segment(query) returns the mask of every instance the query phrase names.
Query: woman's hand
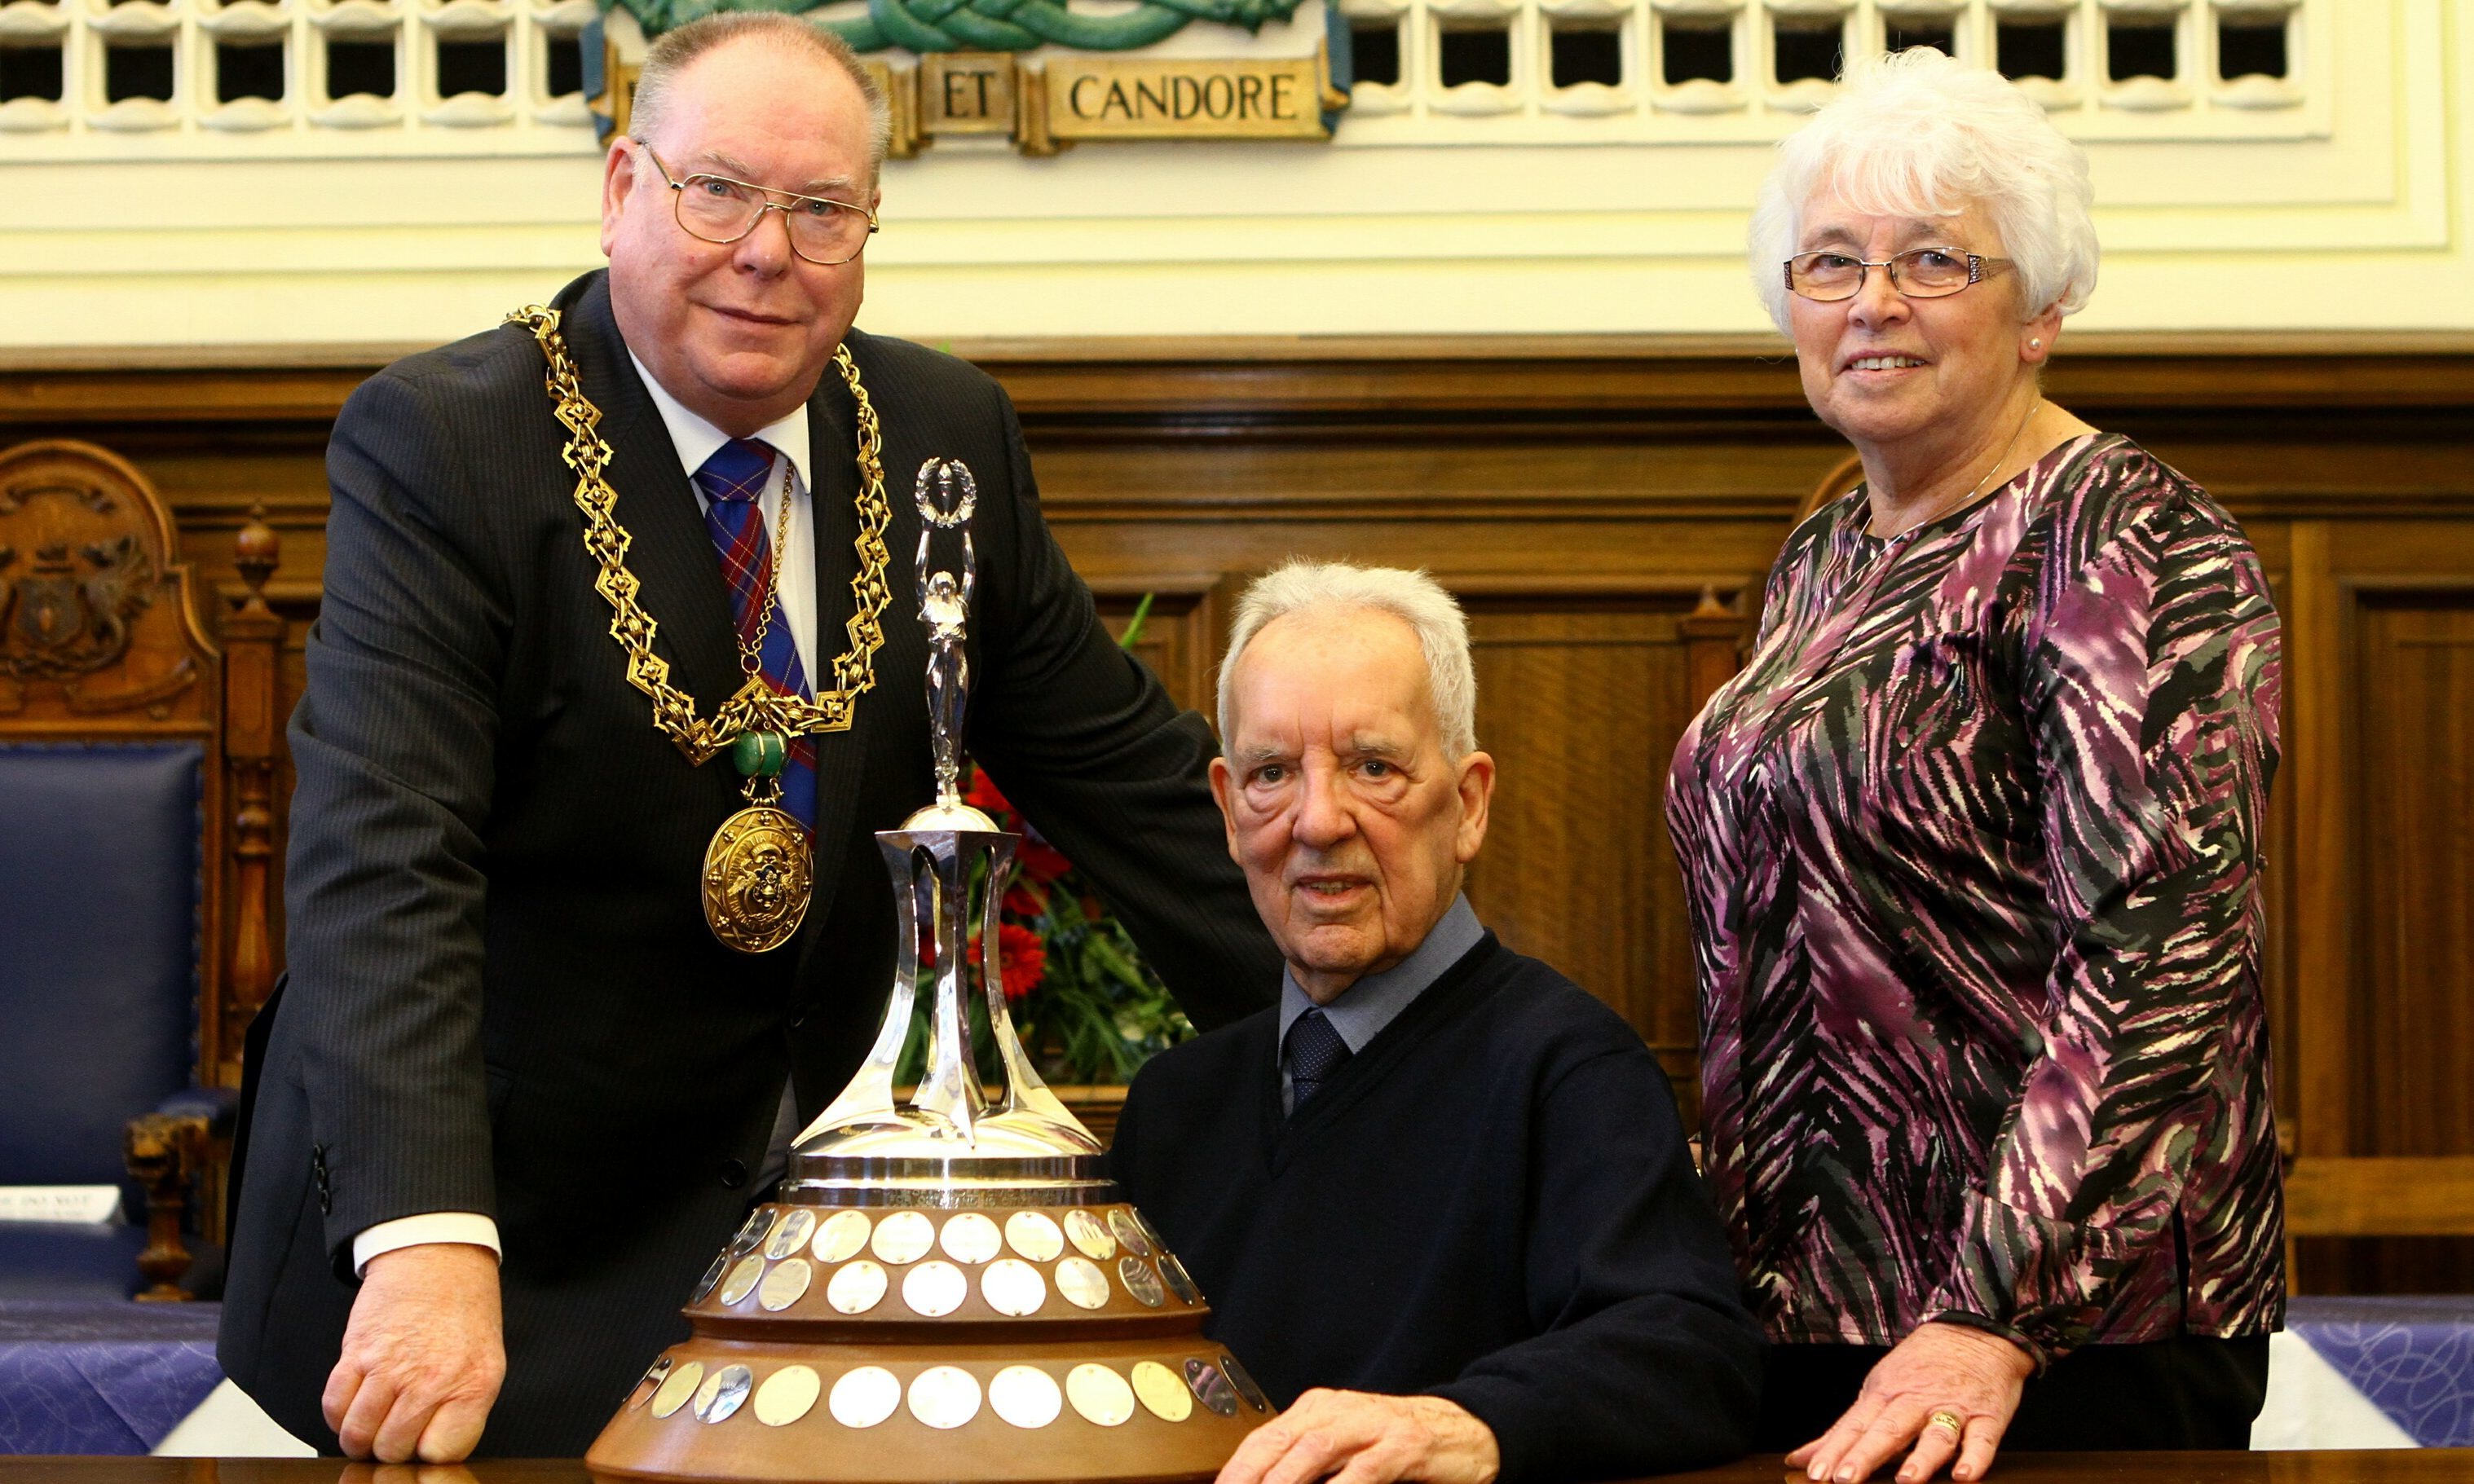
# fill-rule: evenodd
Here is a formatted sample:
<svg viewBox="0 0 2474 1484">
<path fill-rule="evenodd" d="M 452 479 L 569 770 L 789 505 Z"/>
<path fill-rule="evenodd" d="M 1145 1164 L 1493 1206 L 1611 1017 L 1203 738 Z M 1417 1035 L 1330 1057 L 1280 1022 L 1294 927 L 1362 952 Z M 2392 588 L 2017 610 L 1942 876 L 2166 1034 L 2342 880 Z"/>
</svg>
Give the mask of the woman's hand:
<svg viewBox="0 0 2474 1484">
<path fill-rule="evenodd" d="M 1901 1449 L 1915 1445 L 1897 1475 L 1898 1484 L 1923 1484 L 1957 1454 L 1951 1477 L 1962 1483 L 1982 1478 L 2019 1404 L 2024 1384 L 2035 1368 L 2022 1348 L 1996 1334 L 1955 1324 L 1928 1323 L 1919 1327 L 1879 1361 L 1868 1375 L 1857 1399 L 1827 1434 L 1787 1455 L 1786 1466 L 1804 1469 L 1809 1480 L 1852 1484 L 1867 1478 Z"/>
</svg>

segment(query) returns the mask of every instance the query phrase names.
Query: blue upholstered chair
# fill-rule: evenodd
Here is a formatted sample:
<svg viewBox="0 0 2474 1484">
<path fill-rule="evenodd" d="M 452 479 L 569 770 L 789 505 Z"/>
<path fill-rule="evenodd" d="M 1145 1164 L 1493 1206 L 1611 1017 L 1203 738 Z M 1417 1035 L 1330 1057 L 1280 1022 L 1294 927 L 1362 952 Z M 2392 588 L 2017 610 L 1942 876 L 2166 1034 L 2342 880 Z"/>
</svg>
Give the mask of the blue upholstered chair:
<svg viewBox="0 0 2474 1484">
<path fill-rule="evenodd" d="M 175 1298 L 189 1260 L 182 1234 L 220 1235 L 216 1154 L 226 1147 L 242 1028 L 271 977 L 268 913 L 275 657 L 283 628 L 262 600 L 274 536 L 256 520 L 243 539 L 248 602 L 223 619 L 225 646 L 207 636 L 162 503 L 137 470 L 97 447 L 52 442 L 0 451 L 0 1186 L 113 1185 L 125 1188 L 122 1220 L 103 1227 L 0 1220 L 0 1298 L 131 1295 L 149 1278 L 148 1298 Z"/>
</svg>

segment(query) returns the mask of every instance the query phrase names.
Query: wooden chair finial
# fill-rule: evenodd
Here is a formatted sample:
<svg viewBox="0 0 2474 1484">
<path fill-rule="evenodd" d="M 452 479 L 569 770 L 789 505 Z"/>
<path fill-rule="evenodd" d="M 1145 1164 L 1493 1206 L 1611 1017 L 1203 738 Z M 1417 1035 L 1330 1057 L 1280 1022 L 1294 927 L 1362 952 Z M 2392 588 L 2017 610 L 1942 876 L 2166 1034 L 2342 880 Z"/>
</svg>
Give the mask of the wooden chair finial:
<svg viewBox="0 0 2474 1484">
<path fill-rule="evenodd" d="M 264 590 L 280 559 L 280 535 L 266 521 L 263 501 L 254 502 L 249 518 L 235 538 L 235 565 L 247 588 L 241 610 L 254 615 L 270 613 Z"/>
</svg>

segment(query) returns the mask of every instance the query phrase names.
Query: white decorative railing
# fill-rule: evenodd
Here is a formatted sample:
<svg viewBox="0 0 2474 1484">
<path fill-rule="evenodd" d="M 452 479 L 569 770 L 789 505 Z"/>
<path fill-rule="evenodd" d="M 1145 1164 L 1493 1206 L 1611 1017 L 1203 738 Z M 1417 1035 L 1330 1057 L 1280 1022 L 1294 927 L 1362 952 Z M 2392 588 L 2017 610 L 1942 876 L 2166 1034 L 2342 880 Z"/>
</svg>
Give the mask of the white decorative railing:
<svg viewBox="0 0 2474 1484">
<path fill-rule="evenodd" d="M 502 152 L 537 146 L 568 152 L 591 146 L 580 36 L 596 14 L 594 0 L 0 0 L 0 157 L 282 157 L 304 155 Z"/>
<path fill-rule="evenodd" d="M 2100 138 L 2293 138 L 2326 130 L 2325 110 L 2315 108 L 2334 0 L 1338 0 L 1354 35 L 1355 86 L 1345 136 L 1359 142 L 1717 142 L 1774 138 L 1832 94 L 1831 79 L 1846 54 L 1928 43 L 2018 79 L 2074 136 Z"/>
<path fill-rule="evenodd" d="M 1336 0 L 1353 36 L 1354 88 L 1338 145 L 1723 143 L 1773 139 L 1831 94 L 1830 78 L 1847 52 L 1928 42 L 2017 76 L 2074 136 L 2091 139 L 2293 139 L 2326 134 L 2329 125 L 2327 58 L 2335 0 Z M 580 36 L 596 12 L 591 0 L 0 0 L 0 161 L 584 154 L 592 149 Z M 1226 51 L 1246 50 L 1243 34 L 1227 32 Z"/>
</svg>

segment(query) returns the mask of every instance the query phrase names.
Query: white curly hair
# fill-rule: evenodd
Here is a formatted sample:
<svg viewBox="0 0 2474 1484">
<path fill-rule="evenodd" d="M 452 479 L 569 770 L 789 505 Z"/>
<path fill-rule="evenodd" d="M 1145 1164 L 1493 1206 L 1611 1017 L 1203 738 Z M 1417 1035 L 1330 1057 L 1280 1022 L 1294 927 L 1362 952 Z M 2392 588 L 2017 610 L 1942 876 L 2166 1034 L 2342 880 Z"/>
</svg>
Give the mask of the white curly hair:
<svg viewBox="0 0 2474 1484">
<path fill-rule="evenodd" d="M 1972 203 L 1983 204 L 2001 239 L 1997 251 L 2016 264 L 2024 319 L 2055 305 L 2065 316 L 2084 306 L 2097 283 L 2099 249 L 2091 215 L 2093 192 L 2086 154 L 2057 130 L 2035 102 L 1995 71 L 1964 64 L 1929 47 L 1919 46 L 1850 69 L 1837 96 L 1779 146 L 1777 160 L 1760 189 L 1749 234 L 1751 275 L 1773 322 L 1786 332 L 1790 298 L 1782 264 L 1798 251 L 1804 207 L 1825 186 L 1860 211 L 1911 218 L 1956 215 Z"/>
<path fill-rule="evenodd" d="M 1224 751 L 1231 745 L 1233 679 L 1240 656 L 1254 636 L 1273 620 L 1301 611 L 1343 613 L 1352 610 L 1377 610 L 1401 618 L 1415 633 L 1427 667 L 1429 686 L 1445 755 L 1456 763 L 1476 750 L 1474 716 L 1476 687 L 1467 618 L 1455 599 L 1425 571 L 1293 560 L 1250 584 L 1239 601 L 1229 644 L 1218 673 L 1217 716 Z"/>
</svg>

